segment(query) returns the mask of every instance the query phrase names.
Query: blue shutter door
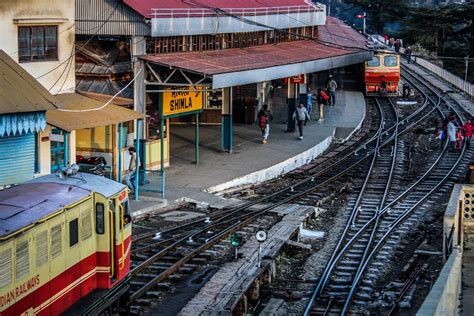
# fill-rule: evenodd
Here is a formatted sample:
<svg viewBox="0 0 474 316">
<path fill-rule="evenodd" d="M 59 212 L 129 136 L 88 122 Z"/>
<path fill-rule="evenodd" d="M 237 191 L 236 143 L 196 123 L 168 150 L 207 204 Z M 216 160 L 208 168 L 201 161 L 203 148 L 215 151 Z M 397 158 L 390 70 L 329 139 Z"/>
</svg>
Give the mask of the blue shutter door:
<svg viewBox="0 0 474 316">
<path fill-rule="evenodd" d="M 35 133 L 29 133 L 26 135 L 22 135 L 6 137 L 0 137 L 0 185 L 17 184 L 32 179 L 35 171 Z"/>
</svg>

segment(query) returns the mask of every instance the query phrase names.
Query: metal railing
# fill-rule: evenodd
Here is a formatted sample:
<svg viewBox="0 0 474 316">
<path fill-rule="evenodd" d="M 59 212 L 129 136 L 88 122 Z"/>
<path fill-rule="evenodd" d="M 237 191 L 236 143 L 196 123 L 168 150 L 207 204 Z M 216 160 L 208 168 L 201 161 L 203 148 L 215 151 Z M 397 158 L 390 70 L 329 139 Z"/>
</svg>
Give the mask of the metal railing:
<svg viewBox="0 0 474 316">
<path fill-rule="evenodd" d="M 162 177 L 161 170 L 158 170 L 140 169 L 139 187 L 139 191 L 148 192 L 162 192 L 163 188 L 162 187 Z"/>
<path fill-rule="evenodd" d="M 324 7 L 320 5 L 314 4 L 315 5 L 293 6 L 267 7 L 255 8 L 219 8 L 219 10 L 215 10 L 214 8 L 160 8 L 152 9 L 152 18 L 192 18 L 209 17 L 222 16 L 224 11 L 228 15 L 243 16 L 260 16 L 286 14 L 294 14 L 314 12 L 324 12 Z"/>
<path fill-rule="evenodd" d="M 467 94 L 472 98 L 474 98 L 474 84 L 464 80 L 456 75 L 446 70 L 441 67 L 430 62 L 420 57 L 413 57 L 412 60 L 419 65 L 430 71 L 434 73 L 457 88 L 461 90 Z"/>
</svg>

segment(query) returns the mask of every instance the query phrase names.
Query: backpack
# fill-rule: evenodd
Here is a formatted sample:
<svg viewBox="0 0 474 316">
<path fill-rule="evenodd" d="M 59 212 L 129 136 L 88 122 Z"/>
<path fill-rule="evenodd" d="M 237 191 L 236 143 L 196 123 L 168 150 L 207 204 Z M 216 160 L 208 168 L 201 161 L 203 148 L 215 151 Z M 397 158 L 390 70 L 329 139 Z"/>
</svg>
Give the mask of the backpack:
<svg viewBox="0 0 474 316">
<path fill-rule="evenodd" d="M 266 126 L 269 122 L 269 117 L 268 112 L 267 114 L 266 112 L 261 115 L 260 114 L 259 121 L 259 127 L 261 128 L 265 128 Z"/>
</svg>

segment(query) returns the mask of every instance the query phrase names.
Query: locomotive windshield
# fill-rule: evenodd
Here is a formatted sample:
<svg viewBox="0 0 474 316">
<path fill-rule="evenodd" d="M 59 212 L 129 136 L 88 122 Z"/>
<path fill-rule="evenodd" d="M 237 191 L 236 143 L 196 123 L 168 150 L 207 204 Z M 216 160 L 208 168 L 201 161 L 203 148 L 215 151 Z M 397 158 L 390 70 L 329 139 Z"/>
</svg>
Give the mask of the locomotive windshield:
<svg viewBox="0 0 474 316">
<path fill-rule="evenodd" d="M 388 67 L 391 67 L 398 66 L 398 64 L 397 57 L 393 55 L 388 55 L 384 57 L 384 65 Z"/>
<path fill-rule="evenodd" d="M 380 66 L 380 57 L 378 56 L 373 56 L 371 60 L 367 62 L 367 66 L 372 67 L 376 67 Z"/>
</svg>

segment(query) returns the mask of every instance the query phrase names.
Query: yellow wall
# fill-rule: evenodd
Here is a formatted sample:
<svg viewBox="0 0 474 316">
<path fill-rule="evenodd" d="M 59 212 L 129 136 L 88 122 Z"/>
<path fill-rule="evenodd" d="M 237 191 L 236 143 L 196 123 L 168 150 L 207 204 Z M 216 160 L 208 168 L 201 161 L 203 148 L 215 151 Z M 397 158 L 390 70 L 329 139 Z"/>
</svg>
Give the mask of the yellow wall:
<svg viewBox="0 0 474 316">
<path fill-rule="evenodd" d="M 84 129 L 76 131 L 76 148 L 83 150 L 110 152 L 112 151 L 112 139 L 113 133 L 112 126 L 110 125 L 108 126 L 104 126 L 93 128 L 88 129 Z"/>
<path fill-rule="evenodd" d="M 74 92 L 75 88 L 75 84 L 74 57 L 70 58 L 75 42 L 75 0 L 0 0 L 0 28 L 2 31 L 0 39 L 0 47 L 16 61 L 18 61 L 18 23 L 13 20 L 18 19 L 22 19 L 28 23 L 23 25 L 58 25 L 58 61 L 32 62 L 19 64 L 34 77 L 36 78 L 48 72 L 48 74 L 38 79 L 41 84 L 48 89 L 52 87 L 58 78 L 62 77 L 55 86 L 51 89 L 51 93 L 56 94 L 61 93 Z M 67 68 L 72 68 L 69 72 Z"/>
</svg>

